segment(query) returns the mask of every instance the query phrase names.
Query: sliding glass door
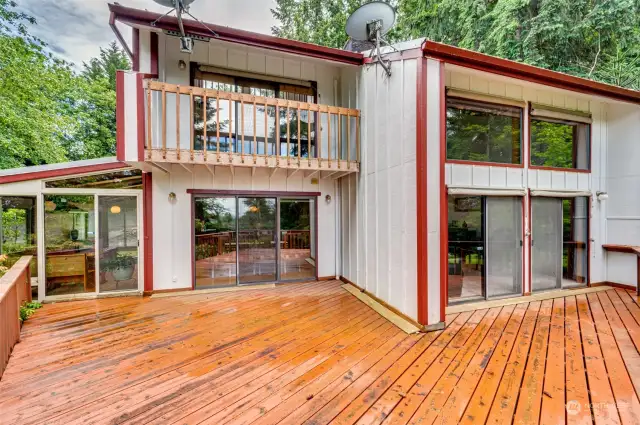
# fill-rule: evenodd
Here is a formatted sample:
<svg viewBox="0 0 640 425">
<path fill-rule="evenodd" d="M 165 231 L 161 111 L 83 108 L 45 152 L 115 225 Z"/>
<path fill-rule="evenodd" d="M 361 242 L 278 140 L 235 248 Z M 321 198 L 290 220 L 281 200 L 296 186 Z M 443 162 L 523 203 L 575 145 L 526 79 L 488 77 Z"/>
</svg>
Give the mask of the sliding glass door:
<svg viewBox="0 0 640 425">
<path fill-rule="evenodd" d="M 448 251 L 448 295 L 450 304 L 521 294 L 522 290 L 522 199 L 517 197 L 450 196 L 448 212 L 448 236 L 449 240 Z"/>
<path fill-rule="evenodd" d="M 532 222 L 531 261 L 532 291 L 543 291 L 580 285 L 588 283 L 588 229 L 589 205 L 588 198 L 584 197 L 566 198 L 556 198 L 534 197 L 531 202 L 532 210 L 531 218 Z"/>
<path fill-rule="evenodd" d="M 276 261 L 277 251 L 276 198 L 238 198 L 238 283 L 242 284 L 260 282 L 269 282 L 277 280 Z"/>
<path fill-rule="evenodd" d="M 195 289 L 223 287 L 255 283 L 313 279 L 316 275 L 316 200 L 311 198 L 249 197 L 228 195 L 214 197 L 200 196 L 194 197 L 194 257 Z"/>
</svg>

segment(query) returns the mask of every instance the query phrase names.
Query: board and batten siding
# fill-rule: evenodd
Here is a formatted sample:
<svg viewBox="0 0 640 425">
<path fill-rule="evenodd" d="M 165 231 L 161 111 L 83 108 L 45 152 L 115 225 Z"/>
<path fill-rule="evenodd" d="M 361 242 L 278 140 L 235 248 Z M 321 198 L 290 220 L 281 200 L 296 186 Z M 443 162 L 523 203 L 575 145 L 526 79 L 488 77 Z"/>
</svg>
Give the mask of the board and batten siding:
<svg viewBox="0 0 640 425">
<path fill-rule="evenodd" d="M 321 196 L 317 198 L 318 206 L 318 275 L 322 276 L 336 276 L 335 250 L 336 242 L 335 236 L 336 216 L 334 202 L 325 202 L 325 196 L 329 195 L 335 200 L 334 181 L 330 179 L 320 179 L 318 184 L 312 184 L 311 178 L 304 178 L 300 172 L 288 178 L 285 170 L 281 170 L 269 177 L 269 169 L 256 169 L 254 176 L 249 168 L 236 167 L 233 175 L 228 167 L 216 167 L 215 176 L 210 173 L 206 167 L 199 165 L 191 167 L 189 172 L 177 164 L 165 164 L 171 173 L 153 171 L 153 220 L 154 290 L 191 288 L 193 271 L 191 237 L 192 228 L 191 201 L 192 195 L 187 193 L 187 189 L 243 190 L 264 191 L 313 192 L 321 192 Z M 173 191 L 178 198 L 173 202 L 169 202 L 169 195 Z"/>
<path fill-rule="evenodd" d="M 360 173 L 341 178 L 339 185 L 341 204 L 341 274 L 407 316 L 417 320 L 416 245 L 416 82 L 418 58 L 391 62 L 392 76 L 388 77 L 380 65 L 375 64 L 362 67 L 356 87 L 342 86 L 342 98 L 354 101 L 353 90 L 357 88 L 357 108 L 362 109 L 361 139 L 361 169 Z"/>
<path fill-rule="evenodd" d="M 608 108 L 608 133 L 609 141 L 606 156 L 602 159 L 606 164 L 607 170 L 604 187 L 610 198 L 603 203 L 606 207 L 606 243 L 610 244 L 631 245 L 640 245 L 640 107 L 632 105 L 620 104 L 610 104 Z M 606 252 L 606 280 L 611 282 L 629 285 L 636 285 L 636 256 L 631 254 Z"/>
</svg>

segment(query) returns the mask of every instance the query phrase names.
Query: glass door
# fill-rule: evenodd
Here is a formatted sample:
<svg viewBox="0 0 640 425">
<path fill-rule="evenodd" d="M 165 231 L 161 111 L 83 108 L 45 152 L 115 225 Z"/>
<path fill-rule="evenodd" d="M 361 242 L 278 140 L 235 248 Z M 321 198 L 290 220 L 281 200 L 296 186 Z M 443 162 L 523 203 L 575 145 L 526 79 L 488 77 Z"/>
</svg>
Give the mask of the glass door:
<svg viewBox="0 0 640 425">
<path fill-rule="evenodd" d="M 98 219 L 99 227 L 98 231 L 99 279 L 99 292 L 106 292 L 128 290 L 137 290 L 139 286 L 138 196 L 105 196 L 99 195 L 98 200 Z"/>
<path fill-rule="evenodd" d="M 276 198 L 250 197 L 238 197 L 238 212 L 237 227 L 238 231 L 237 235 L 238 279 L 239 284 L 276 281 L 277 277 L 276 261 L 277 257 L 277 206 Z"/>
<path fill-rule="evenodd" d="M 562 287 L 563 232 L 563 206 L 562 199 L 533 197 L 531 201 L 531 218 L 532 222 L 531 237 L 531 259 L 532 291 L 550 290 Z"/>
<path fill-rule="evenodd" d="M 486 290 L 488 298 L 520 294 L 522 290 L 522 203 L 520 198 L 510 197 L 486 197 Z"/>
<path fill-rule="evenodd" d="M 237 230 L 236 197 L 199 197 L 194 200 L 195 262 L 195 289 L 215 288 L 233 286 L 237 285 L 237 269 L 236 236 Z"/>
<path fill-rule="evenodd" d="M 303 280 L 315 278 L 316 274 L 315 249 L 315 201 L 311 199 L 284 199 L 280 200 L 280 247 L 279 264 L 280 280 Z"/>
<path fill-rule="evenodd" d="M 66 295 L 95 292 L 95 197 L 91 195 L 73 195 L 69 194 L 59 195 L 48 194 L 44 196 L 45 266 L 45 296 Z"/>
</svg>

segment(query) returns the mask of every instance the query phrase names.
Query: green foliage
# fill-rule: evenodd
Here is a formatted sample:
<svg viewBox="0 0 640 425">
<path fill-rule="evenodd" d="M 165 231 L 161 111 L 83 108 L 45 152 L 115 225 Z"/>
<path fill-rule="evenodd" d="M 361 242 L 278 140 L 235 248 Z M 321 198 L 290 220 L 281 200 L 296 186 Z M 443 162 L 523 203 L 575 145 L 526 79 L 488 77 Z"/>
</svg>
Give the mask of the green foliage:
<svg viewBox="0 0 640 425">
<path fill-rule="evenodd" d="M 81 73 L 75 72 L 71 65 L 46 52 L 46 43 L 28 34 L 27 25 L 37 24 L 33 18 L 14 10 L 16 2 L 0 0 L 0 94 L 0 168 L 7 168 L 115 155 L 115 69 L 129 69 L 128 59 L 114 42 L 102 50 L 98 57 L 90 60 Z"/>
<path fill-rule="evenodd" d="M 398 9 L 398 25 L 388 37 L 393 40 L 404 40 L 423 37 L 461 47 L 566 73 L 640 90 L 640 0 L 593 1 L 589 0 L 398 0 L 390 2 Z M 272 29 L 275 35 L 335 47 L 342 47 L 347 39 L 343 26 L 350 12 L 366 0 L 276 0 L 276 8 L 271 12 L 281 23 Z"/>
<path fill-rule="evenodd" d="M 122 255 L 118 254 L 115 258 L 108 260 L 102 261 L 100 265 L 101 270 L 107 272 L 113 272 L 120 269 L 121 270 L 133 267 L 137 264 L 137 257 L 130 255 Z"/>
<path fill-rule="evenodd" d="M 21 323 L 25 321 L 34 314 L 36 310 L 41 308 L 42 304 L 38 302 L 32 302 L 27 302 L 20 306 L 19 315 L 19 319 Z"/>
</svg>

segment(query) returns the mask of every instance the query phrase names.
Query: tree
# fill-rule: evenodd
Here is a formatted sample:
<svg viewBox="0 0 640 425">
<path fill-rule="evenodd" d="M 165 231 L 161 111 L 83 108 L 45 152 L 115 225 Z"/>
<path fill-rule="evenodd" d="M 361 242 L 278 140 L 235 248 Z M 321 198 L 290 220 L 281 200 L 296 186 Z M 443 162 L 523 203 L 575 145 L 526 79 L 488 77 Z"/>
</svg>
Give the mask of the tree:
<svg viewBox="0 0 640 425">
<path fill-rule="evenodd" d="M 76 73 L 70 65 L 46 51 L 46 44 L 28 33 L 27 26 L 36 24 L 35 19 L 15 10 L 16 3 L 9 0 L 0 0 L 0 95 L 0 168 L 6 168 L 115 155 L 115 69 L 129 69 L 128 59 L 114 42 L 101 51 L 99 56 L 89 61 L 81 74 Z"/>
<path fill-rule="evenodd" d="M 398 8 L 397 26 L 387 37 L 393 40 L 403 40 L 424 37 L 437 41 L 570 74 L 640 90 L 640 2 L 636 0 L 614 0 L 599 2 L 587 0 L 398 0 L 390 3 Z M 281 23 L 272 29 L 275 35 L 341 48 L 347 39 L 344 30 L 346 17 L 365 0 L 276 0 L 276 8 L 271 12 Z"/>
</svg>

